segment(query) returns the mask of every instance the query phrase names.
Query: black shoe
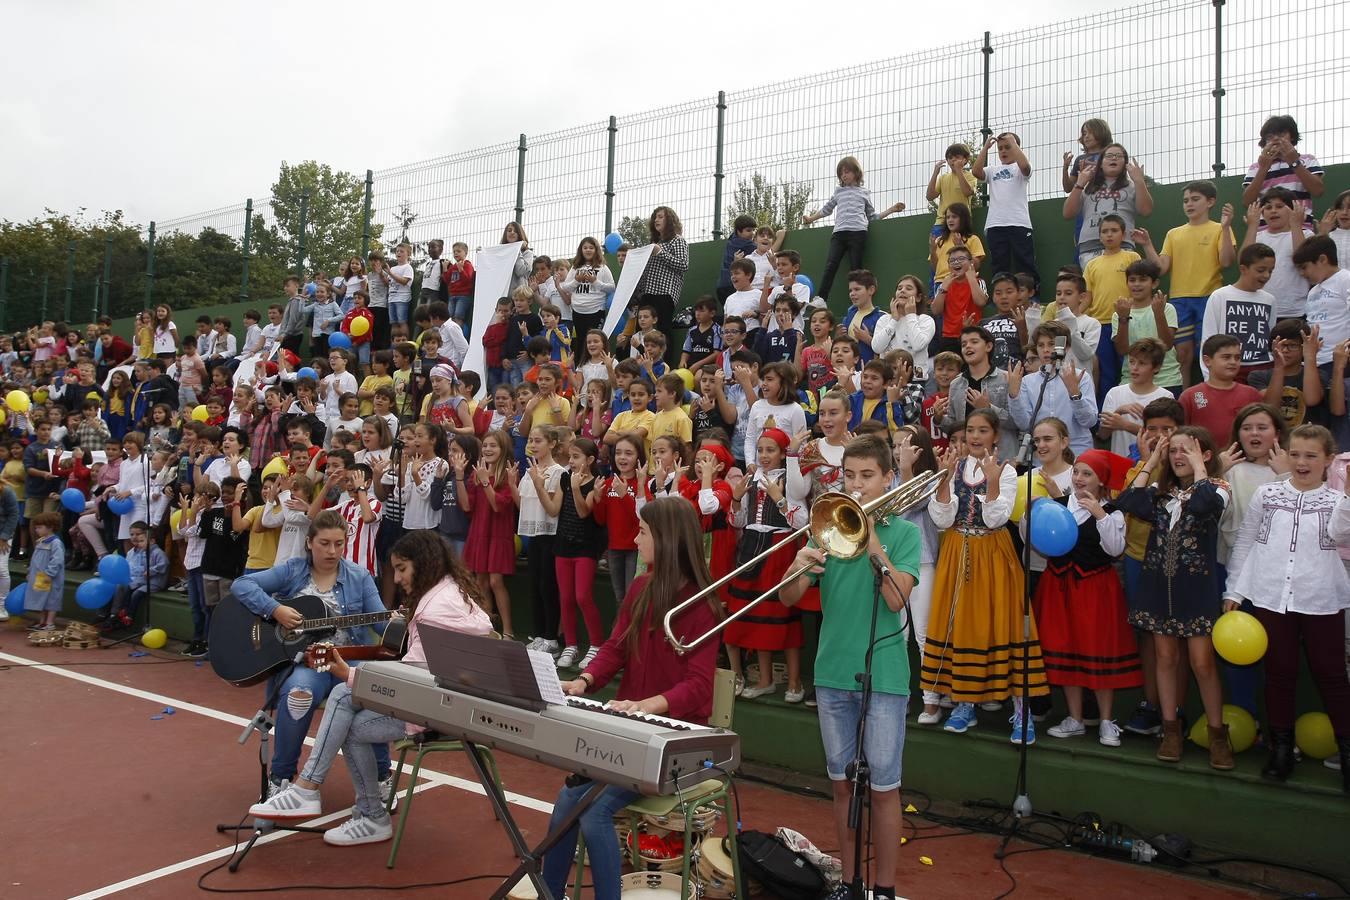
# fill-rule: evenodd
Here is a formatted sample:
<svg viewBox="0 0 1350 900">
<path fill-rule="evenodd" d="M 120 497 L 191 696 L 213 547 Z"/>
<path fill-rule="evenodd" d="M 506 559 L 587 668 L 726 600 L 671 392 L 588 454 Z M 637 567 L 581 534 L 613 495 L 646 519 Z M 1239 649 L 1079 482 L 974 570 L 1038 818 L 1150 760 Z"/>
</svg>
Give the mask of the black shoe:
<svg viewBox="0 0 1350 900">
<path fill-rule="evenodd" d="M 1266 763 L 1260 772 L 1263 778 L 1280 781 L 1284 781 L 1288 779 L 1294 769 L 1294 748 L 1295 740 L 1293 731 L 1272 729 L 1270 733 L 1270 754 Z"/>
</svg>

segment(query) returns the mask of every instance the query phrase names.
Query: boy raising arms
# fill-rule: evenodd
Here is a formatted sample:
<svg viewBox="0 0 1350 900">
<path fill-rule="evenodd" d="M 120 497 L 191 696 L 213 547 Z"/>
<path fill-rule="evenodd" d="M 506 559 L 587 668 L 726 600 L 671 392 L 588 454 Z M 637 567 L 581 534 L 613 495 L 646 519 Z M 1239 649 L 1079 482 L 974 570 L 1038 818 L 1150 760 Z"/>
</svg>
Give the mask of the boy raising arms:
<svg viewBox="0 0 1350 900">
<path fill-rule="evenodd" d="M 1213 182 L 1195 181 L 1184 186 L 1181 203 L 1188 223 L 1171 229 L 1166 234 L 1161 250 L 1155 250 L 1146 228 L 1135 228 L 1132 238 L 1147 260 L 1158 265 L 1161 276 L 1171 274 L 1171 302 L 1177 311 L 1178 323 L 1174 339 L 1177 361 L 1181 368 L 1185 385 L 1189 388 L 1196 347 L 1202 342 L 1204 334 L 1213 333 L 1204 322 L 1208 299 L 1222 284 L 1222 269 L 1232 265 L 1236 258 L 1235 239 L 1231 227 L 1235 208 L 1225 203 L 1218 223 L 1209 217 L 1217 201 L 1217 192 Z"/>
<path fill-rule="evenodd" d="M 939 236 L 942 232 L 948 207 L 953 203 L 959 202 L 968 204 L 975 191 L 976 179 L 966 168 L 970 162 L 970 149 L 963 142 L 948 146 L 943 160 L 936 162 L 925 192 L 927 202 L 937 201 L 936 219 L 932 231 L 933 236 Z M 948 171 L 943 171 L 945 165 Z"/>
<path fill-rule="evenodd" d="M 873 607 L 866 600 L 874 595 L 874 557 L 888 567 L 891 575 L 883 580 L 875 630 L 878 637 L 893 635 L 878 642 L 873 654 L 873 675 L 863 754 L 867 762 L 876 857 L 876 879 L 871 895 L 878 900 L 893 900 L 901 822 L 900 787 L 910 673 L 900 614 L 917 582 L 921 541 L 918 527 L 898 516 L 879 519 L 871 530 L 867 554 L 848 561 L 832 557 L 809 544 L 797 554 L 792 570 L 804 573 L 781 588 L 779 600 L 790 607 L 798 603 L 810 584 L 819 583 L 823 616 L 814 676 L 828 776 L 833 783 L 833 812 L 843 866 L 843 880 L 828 900 L 846 900 L 855 876 L 852 849 L 861 835 L 848 826 L 851 788 L 848 769 L 857 752 L 856 737 L 861 711 L 862 686 L 856 676 L 865 666 Z M 852 439 L 843 452 L 845 489 L 865 504 L 883 495 L 890 484 L 892 463 L 889 445 L 876 435 Z"/>
</svg>

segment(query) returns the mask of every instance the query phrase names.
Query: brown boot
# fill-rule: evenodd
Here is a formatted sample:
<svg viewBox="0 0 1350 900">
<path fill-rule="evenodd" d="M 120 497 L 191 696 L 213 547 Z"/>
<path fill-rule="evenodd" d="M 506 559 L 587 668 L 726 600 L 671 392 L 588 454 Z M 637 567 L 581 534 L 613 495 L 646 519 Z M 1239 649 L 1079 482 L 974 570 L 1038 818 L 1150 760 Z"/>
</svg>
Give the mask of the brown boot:
<svg viewBox="0 0 1350 900">
<path fill-rule="evenodd" d="M 1182 754 L 1183 739 L 1179 720 L 1162 721 L 1162 741 L 1156 755 L 1158 760 L 1166 762 L 1179 762 Z"/>
<path fill-rule="evenodd" d="M 1207 725 L 1210 760 L 1211 767 L 1217 770 L 1226 771 L 1233 769 L 1235 765 L 1233 751 L 1228 733 L 1228 726 L 1225 724 L 1217 727 Z"/>
</svg>

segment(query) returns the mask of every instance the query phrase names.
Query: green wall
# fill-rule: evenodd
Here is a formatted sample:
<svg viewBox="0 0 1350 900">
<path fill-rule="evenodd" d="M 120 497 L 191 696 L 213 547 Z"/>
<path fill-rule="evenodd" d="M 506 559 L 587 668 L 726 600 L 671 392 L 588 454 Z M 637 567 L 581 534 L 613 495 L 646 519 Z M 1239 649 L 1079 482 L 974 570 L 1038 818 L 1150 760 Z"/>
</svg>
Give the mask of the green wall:
<svg viewBox="0 0 1350 900">
<path fill-rule="evenodd" d="M 934 221 L 929 215 L 906 215 L 877 222 L 871 228 L 864 264 L 879 278 L 878 305 L 887 306 L 892 286 L 907 273 L 927 279 L 928 234 Z M 1062 265 L 1075 263 L 1073 222 L 1063 218 L 1061 197 L 1031 203 L 1037 259 L 1043 282 L 1042 295 L 1047 301 L 1053 296 L 1054 282 L 1045 277 Z M 682 300 L 687 304 L 716 287 L 725 242 L 710 241 L 691 244 L 691 263 Z M 1153 184 L 1149 186 L 1155 201 L 1154 215 L 1139 218 L 1138 224 L 1149 229 L 1158 248 L 1167 230 L 1184 222 L 1181 206 L 1181 184 Z M 827 226 L 789 233 L 784 246 L 801 254 L 803 273 L 818 283 L 825 262 L 831 231 Z M 278 284 L 275 293 L 259 288 L 258 299 L 242 303 L 175 310 L 175 320 L 184 334 L 198 315 L 226 315 L 232 319 L 237 336 L 242 336 L 242 313 L 250 307 L 262 311 L 280 296 Z M 1326 167 L 1324 196 L 1315 202 L 1319 215 L 1341 191 L 1350 189 L 1350 164 Z M 1232 202 L 1241 215 L 1241 176 L 1232 176 L 1217 180 L 1219 198 L 1214 216 L 1224 203 Z M 831 306 L 839 315 L 847 308 L 846 268 L 836 277 Z M 128 338 L 133 330 L 133 318 L 115 319 L 114 331 Z M 985 210 L 976 210 L 975 227 L 982 232 Z M 1225 276 L 1230 281 L 1237 276 L 1235 270 Z M 984 276 L 993 275 L 986 264 Z M 1170 289 L 1165 279 L 1163 289 Z"/>
</svg>

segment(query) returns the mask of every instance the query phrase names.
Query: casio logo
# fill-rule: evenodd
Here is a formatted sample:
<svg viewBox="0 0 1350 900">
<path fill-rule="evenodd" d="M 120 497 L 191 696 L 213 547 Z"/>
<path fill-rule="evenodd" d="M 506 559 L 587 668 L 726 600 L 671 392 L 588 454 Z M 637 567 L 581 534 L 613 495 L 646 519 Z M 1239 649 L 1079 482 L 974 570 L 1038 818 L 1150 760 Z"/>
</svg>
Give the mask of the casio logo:
<svg viewBox="0 0 1350 900">
<path fill-rule="evenodd" d="M 372 683 L 370 686 L 370 692 L 382 695 L 387 697 L 392 698 L 396 695 L 396 691 L 394 688 Z"/>
</svg>

